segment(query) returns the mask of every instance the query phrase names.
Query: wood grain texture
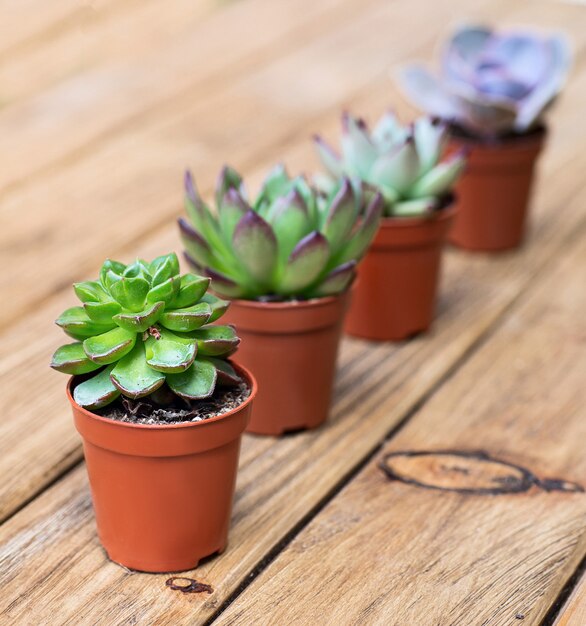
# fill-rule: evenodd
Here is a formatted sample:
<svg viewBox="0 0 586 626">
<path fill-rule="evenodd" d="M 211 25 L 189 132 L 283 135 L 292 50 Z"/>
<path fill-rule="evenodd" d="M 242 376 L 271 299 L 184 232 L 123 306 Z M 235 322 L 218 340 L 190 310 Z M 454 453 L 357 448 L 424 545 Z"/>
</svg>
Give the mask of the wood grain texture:
<svg viewBox="0 0 586 626">
<path fill-rule="evenodd" d="M 502 489 L 515 475 L 507 465 L 499 472 L 481 459 L 436 456 L 425 465 L 403 454 L 400 474 L 435 490 L 387 478 L 379 467 L 382 455 L 378 455 L 308 526 L 219 618 L 217 624 L 369 624 L 433 626 L 539 624 L 586 551 L 586 459 L 583 454 L 586 437 L 586 390 L 582 382 L 586 366 L 586 337 L 583 314 L 586 302 L 583 278 L 575 269 L 586 264 L 586 236 L 584 232 L 561 262 L 509 314 L 497 332 L 385 447 L 384 453 L 402 451 L 486 451 L 495 459 L 526 468 L 537 481 L 552 477 L 582 484 L 582 492 L 549 491 L 534 484 L 518 493 L 494 496 L 474 493 L 490 476 L 493 488 Z"/>
<path fill-rule="evenodd" d="M 576 585 L 567 601 L 561 609 L 555 622 L 554 626 L 583 626 L 586 622 L 586 576 L 582 575 Z"/>
</svg>

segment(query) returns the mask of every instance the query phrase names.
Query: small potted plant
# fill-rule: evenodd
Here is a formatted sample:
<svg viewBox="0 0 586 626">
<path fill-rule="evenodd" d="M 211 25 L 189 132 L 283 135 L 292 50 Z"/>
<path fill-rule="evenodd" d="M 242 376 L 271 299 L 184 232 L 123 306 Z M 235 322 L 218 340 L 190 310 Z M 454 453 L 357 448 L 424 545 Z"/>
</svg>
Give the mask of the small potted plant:
<svg viewBox="0 0 586 626">
<path fill-rule="evenodd" d="M 454 244 L 470 250 L 495 251 L 519 247 L 524 235 L 535 164 L 547 136 L 542 116 L 562 88 L 570 63 L 570 54 L 565 38 L 558 36 L 540 36 L 527 32 L 496 32 L 485 26 L 473 26 L 458 30 L 449 41 L 444 52 L 439 76 L 434 76 L 426 69 L 417 65 L 405 68 L 401 75 L 401 83 L 408 97 L 423 110 L 448 122 L 453 130 L 452 148 L 459 149 L 465 146 L 469 151 L 469 164 L 456 189 L 459 211 L 449 238 Z"/>
<path fill-rule="evenodd" d="M 427 329 L 432 322 L 440 270 L 441 253 L 448 229 L 454 217 L 451 188 L 465 165 L 465 155 L 457 153 L 441 162 L 441 157 L 447 137 L 446 125 L 428 118 L 417 119 L 410 127 L 403 127 L 392 113 L 385 114 L 371 133 L 365 122 L 346 113 L 342 119 L 342 154 L 338 155 L 320 136 L 315 138 L 318 154 L 326 170 L 316 181 L 321 188 L 328 189 L 342 175 L 348 176 L 356 189 L 381 191 L 384 199 L 384 217 L 369 252 L 360 267 L 345 330 L 352 335 L 373 340 L 401 340 Z"/>
<path fill-rule="evenodd" d="M 151 572 L 180 571 L 196 567 L 200 559 L 225 549 L 236 476 L 241 436 L 248 421 L 257 385 L 247 370 L 227 361 L 240 342 L 232 327 L 211 324 L 225 313 L 228 303 L 207 292 L 209 278 L 180 273 L 177 256 L 173 253 L 157 258 L 149 263 L 139 260 L 129 265 L 107 259 L 97 280 L 74 284 L 74 291 L 83 304 L 66 310 L 55 322 L 75 341 L 57 348 L 50 366 L 71 376 L 67 388 L 76 427 L 82 437 L 100 540 L 112 560 L 132 569 Z"/>
<path fill-rule="evenodd" d="M 226 166 L 220 174 L 215 195 L 217 211 L 213 213 L 200 198 L 190 174 L 186 173 L 186 207 L 190 220 L 180 218 L 179 225 L 188 260 L 198 272 L 211 277 L 213 291 L 233 301 L 227 318 L 234 324 L 244 341 L 238 357 L 254 374 L 259 382 L 259 393 L 248 429 L 252 433 L 270 435 L 319 426 L 327 418 L 331 401 L 336 360 L 349 287 L 353 280 L 357 263 L 367 249 L 378 227 L 382 206 L 380 195 L 374 195 L 362 213 L 362 203 L 347 179 L 330 195 L 320 195 L 301 177 L 291 178 L 281 165 L 269 173 L 255 201 L 249 204 L 239 173 Z"/>
</svg>

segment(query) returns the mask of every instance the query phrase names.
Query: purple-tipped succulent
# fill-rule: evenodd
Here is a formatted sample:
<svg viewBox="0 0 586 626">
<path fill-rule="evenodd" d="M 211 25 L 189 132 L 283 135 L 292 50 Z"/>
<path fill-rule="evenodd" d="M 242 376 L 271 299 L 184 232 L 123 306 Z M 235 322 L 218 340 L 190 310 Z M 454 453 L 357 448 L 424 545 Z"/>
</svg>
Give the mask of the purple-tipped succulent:
<svg viewBox="0 0 586 626">
<path fill-rule="evenodd" d="M 570 64 L 571 56 L 566 38 L 561 35 L 542 36 L 526 31 L 496 31 L 486 26 L 470 26 L 458 30 L 447 43 L 441 58 L 441 67 L 437 76 L 421 65 L 410 65 L 400 72 L 400 83 L 407 96 L 418 106 L 430 114 L 451 122 L 474 135 L 491 136 L 526 132 L 540 123 L 544 112 L 562 89 Z"/>
<path fill-rule="evenodd" d="M 99 279 L 75 284 L 73 289 L 83 305 L 65 310 L 55 322 L 76 342 L 61 346 L 54 354 L 51 365 L 56 370 L 72 375 L 92 374 L 74 388 L 74 398 L 79 405 L 92 410 L 108 405 L 121 395 L 134 399 L 154 394 L 164 386 L 176 395 L 188 400 L 204 399 L 212 395 L 217 385 L 239 383 L 238 375 L 225 359 L 238 347 L 239 340 L 232 326 L 212 325 L 226 310 L 229 303 L 206 292 L 211 279 L 191 274 L 180 275 L 178 257 L 173 253 L 156 258 L 150 263 L 139 260 L 127 266 L 119 262 L 108 260 L 102 266 Z"/>
<path fill-rule="evenodd" d="M 249 205 L 239 174 L 227 166 L 220 174 L 216 190 L 217 211 L 212 212 L 200 198 L 189 172 L 185 179 L 187 220 L 180 217 L 179 225 L 187 259 L 196 270 L 212 279 L 212 288 L 218 293 L 229 298 L 262 299 L 312 298 L 333 295 L 343 292 L 353 280 L 357 263 L 367 250 L 378 228 L 383 203 L 380 194 L 371 193 L 368 202 L 357 194 L 349 181 L 344 179 L 328 194 L 319 193 L 302 177 L 290 178 L 283 166 L 277 166 L 268 175 L 255 202 Z"/>
<path fill-rule="evenodd" d="M 363 190 L 373 188 L 381 192 L 384 199 L 385 215 L 397 217 L 404 216 L 418 216 L 434 210 L 442 204 L 465 165 L 465 155 L 458 152 L 442 160 L 447 137 L 447 128 L 444 123 L 425 117 L 418 118 L 411 126 L 402 126 L 393 113 L 388 111 L 380 120 L 371 133 L 365 121 L 344 113 L 342 121 L 341 155 L 337 154 L 321 137 L 315 137 L 316 150 L 327 173 L 316 176 L 316 183 L 322 190 L 329 190 L 336 187 L 341 176 L 347 176 L 356 190 Z"/>
</svg>

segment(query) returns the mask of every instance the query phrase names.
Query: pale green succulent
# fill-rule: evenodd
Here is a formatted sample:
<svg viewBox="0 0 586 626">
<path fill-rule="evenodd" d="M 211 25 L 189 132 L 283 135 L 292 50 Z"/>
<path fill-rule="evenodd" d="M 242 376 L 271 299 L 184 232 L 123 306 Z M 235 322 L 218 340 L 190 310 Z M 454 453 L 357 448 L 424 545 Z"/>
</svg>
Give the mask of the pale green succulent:
<svg viewBox="0 0 586 626">
<path fill-rule="evenodd" d="M 367 250 L 377 230 L 382 210 L 382 199 L 379 193 L 369 194 L 369 201 L 356 192 L 348 180 L 341 180 L 329 194 L 320 194 L 301 177 L 290 178 L 283 166 L 277 166 L 269 173 L 255 202 L 248 204 L 240 175 L 228 166 L 221 171 L 216 191 L 216 212 L 211 211 L 198 194 L 189 171 L 185 176 L 186 208 L 190 221 L 179 218 L 179 225 L 188 260 L 198 272 L 211 277 L 213 289 L 221 295 L 232 298 L 281 300 L 295 298 L 325 297 L 343 292 L 353 280 L 357 263 Z"/>
<path fill-rule="evenodd" d="M 74 291 L 83 304 L 65 310 L 55 322 L 76 342 L 60 346 L 54 355 L 50 366 L 64 373 L 75 375 L 94 374 L 74 387 L 74 399 L 81 406 L 94 410 L 108 405 L 121 395 L 134 399 L 152 395 L 165 385 L 174 394 L 187 400 L 196 400 L 210 397 L 218 384 L 235 384 L 239 382 L 238 374 L 225 359 L 234 352 L 240 341 L 232 326 L 212 325 L 226 310 L 229 303 L 206 292 L 210 282 L 209 278 L 188 274 L 181 276 L 177 256 L 172 253 L 156 258 L 150 263 L 140 260 L 128 265 L 108 259 L 102 266 L 99 279 L 75 284 Z"/>
<path fill-rule="evenodd" d="M 345 176 L 351 180 L 355 189 L 371 186 L 380 191 L 384 198 L 385 216 L 415 216 L 430 212 L 441 206 L 465 166 L 465 155 L 461 151 L 441 160 L 448 136 L 447 125 L 427 117 L 418 118 L 410 127 L 401 125 L 393 113 L 385 113 L 371 133 L 364 121 L 345 113 L 342 119 L 341 157 L 319 135 L 314 138 L 319 157 L 326 170 L 325 175 L 316 176 L 316 184 L 326 192 L 335 187 L 340 177 Z"/>
</svg>

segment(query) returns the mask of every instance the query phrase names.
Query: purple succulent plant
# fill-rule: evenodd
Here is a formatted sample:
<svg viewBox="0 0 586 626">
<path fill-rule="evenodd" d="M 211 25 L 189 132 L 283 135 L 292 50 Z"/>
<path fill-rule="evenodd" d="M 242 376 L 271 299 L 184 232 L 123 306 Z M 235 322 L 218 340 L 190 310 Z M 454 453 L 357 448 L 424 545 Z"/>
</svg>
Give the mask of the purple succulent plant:
<svg viewBox="0 0 586 626">
<path fill-rule="evenodd" d="M 460 29 L 451 37 L 443 53 L 439 77 L 420 65 L 412 65 L 403 69 L 399 80 L 407 96 L 417 105 L 428 113 L 449 121 L 476 135 L 500 135 L 512 132 L 526 132 L 540 123 L 543 114 L 562 88 L 570 65 L 571 55 L 567 39 L 561 35 L 541 36 L 528 31 L 496 31 L 484 26 L 473 26 Z"/>
</svg>

